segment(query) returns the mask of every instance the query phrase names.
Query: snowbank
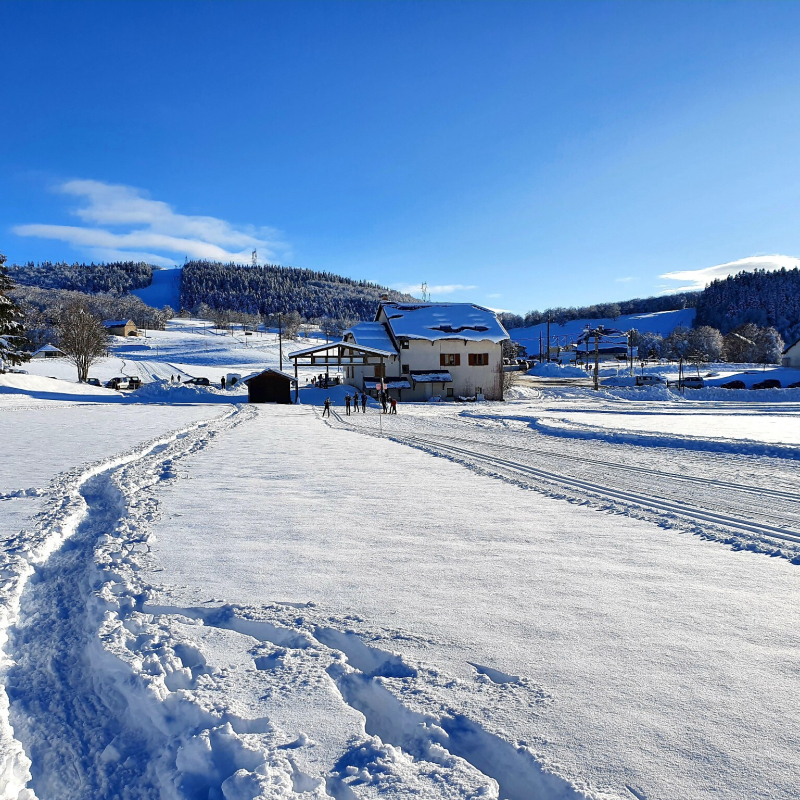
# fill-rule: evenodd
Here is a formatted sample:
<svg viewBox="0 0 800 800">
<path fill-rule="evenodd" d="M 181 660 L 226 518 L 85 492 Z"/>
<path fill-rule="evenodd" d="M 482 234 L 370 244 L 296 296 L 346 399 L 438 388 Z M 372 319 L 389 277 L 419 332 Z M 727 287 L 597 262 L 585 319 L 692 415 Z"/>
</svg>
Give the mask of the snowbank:
<svg viewBox="0 0 800 800">
<path fill-rule="evenodd" d="M 133 400 L 147 402 L 172 403 L 196 403 L 208 402 L 213 403 L 242 402 L 247 400 L 247 389 L 245 385 L 237 386 L 226 391 L 214 386 L 199 386 L 191 384 L 175 383 L 162 379 L 144 385 L 130 396 Z"/>
<path fill-rule="evenodd" d="M 590 376 L 590 373 L 578 367 L 567 365 L 562 365 L 555 362 L 536 364 L 527 374 L 537 377 L 560 378 L 585 378 Z"/>
<path fill-rule="evenodd" d="M 40 399 L 91 399 L 104 401 L 121 400 L 120 395 L 116 391 L 80 383 L 27 374 L 7 373 L 0 375 L 0 394 L 27 394 Z"/>
</svg>

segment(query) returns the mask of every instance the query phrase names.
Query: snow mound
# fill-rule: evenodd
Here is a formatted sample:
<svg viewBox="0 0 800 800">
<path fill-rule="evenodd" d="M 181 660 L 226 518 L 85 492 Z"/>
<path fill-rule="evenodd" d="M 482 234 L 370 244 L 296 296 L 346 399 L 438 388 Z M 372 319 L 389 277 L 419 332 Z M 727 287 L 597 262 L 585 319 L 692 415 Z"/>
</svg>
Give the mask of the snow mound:
<svg viewBox="0 0 800 800">
<path fill-rule="evenodd" d="M 12 373 L 0 374 L 0 393 L 22 393 L 49 398 L 56 395 L 71 396 L 100 397 L 107 399 L 114 397 L 119 398 L 118 393 L 112 390 L 80 383 L 35 375 Z"/>
<path fill-rule="evenodd" d="M 136 400 L 148 402 L 181 403 L 214 402 L 237 402 L 247 397 L 247 391 L 245 385 L 224 391 L 214 386 L 199 386 L 191 384 L 175 383 L 161 379 L 144 385 L 133 394 Z"/>
<path fill-rule="evenodd" d="M 538 377 L 561 378 L 584 377 L 588 377 L 589 373 L 582 369 L 574 366 L 562 365 L 555 362 L 536 364 L 527 374 Z"/>
</svg>

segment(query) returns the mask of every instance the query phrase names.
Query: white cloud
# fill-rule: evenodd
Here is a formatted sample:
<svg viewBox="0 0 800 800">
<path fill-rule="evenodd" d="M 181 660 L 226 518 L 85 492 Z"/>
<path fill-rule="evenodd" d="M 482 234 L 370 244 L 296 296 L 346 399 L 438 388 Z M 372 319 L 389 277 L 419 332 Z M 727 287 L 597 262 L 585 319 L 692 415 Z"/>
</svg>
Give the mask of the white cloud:
<svg viewBox="0 0 800 800">
<path fill-rule="evenodd" d="M 252 250 L 257 249 L 260 263 L 275 257 L 276 253 L 287 248 L 274 229 L 249 225 L 236 228 L 226 221 L 214 217 L 177 214 L 168 203 L 149 199 L 140 189 L 90 180 L 73 180 L 60 185 L 57 192 L 82 199 L 82 205 L 71 212 L 89 226 L 75 226 L 40 224 L 18 225 L 12 231 L 18 235 L 57 240 L 88 251 L 94 257 L 102 259 L 140 259 L 167 266 L 182 260 L 184 256 L 226 261 L 250 262 Z"/>
<path fill-rule="evenodd" d="M 486 297 L 492 299 L 497 299 L 503 296 L 502 295 L 501 293 L 493 293 L 491 294 L 487 294 Z"/>
<path fill-rule="evenodd" d="M 636 277 L 632 276 L 625 276 L 627 277 L 623 277 L 615 278 L 615 282 L 623 283 L 627 283 L 632 282 L 638 280 Z"/>
<path fill-rule="evenodd" d="M 430 294 L 435 295 L 450 294 L 456 292 L 476 289 L 477 287 L 473 285 L 449 284 L 444 285 L 431 285 L 427 287 Z M 400 292 L 419 296 L 421 292 L 421 283 L 415 284 L 394 284 L 390 287 Z"/>
<path fill-rule="evenodd" d="M 702 269 L 670 272 L 659 276 L 668 280 L 679 281 L 685 284 L 677 288 L 670 287 L 663 290 L 667 292 L 701 290 L 713 280 L 736 274 L 742 271 L 753 271 L 759 269 L 769 271 L 774 271 L 783 268 L 791 269 L 800 266 L 800 259 L 782 255 L 767 255 L 750 257 Z"/>
</svg>

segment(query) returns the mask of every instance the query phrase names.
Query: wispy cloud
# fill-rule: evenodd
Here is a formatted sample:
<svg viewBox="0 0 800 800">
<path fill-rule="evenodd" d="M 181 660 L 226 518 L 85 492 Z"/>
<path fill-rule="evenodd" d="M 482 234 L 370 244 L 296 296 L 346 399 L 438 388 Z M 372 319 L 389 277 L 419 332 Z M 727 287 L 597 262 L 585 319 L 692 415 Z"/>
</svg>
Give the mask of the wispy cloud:
<svg viewBox="0 0 800 800">
<path fill-rule="evenodd" d="M 257 249 L 260 263 L 271 259 L 288 248 L 274 229 L 249 225 L 235 227 L 225 220 L 208 216 L 193 216 L 176 213 L 169 204 L 148 198 L 142 190 L 125 185 L 109 184 L 92 180 L 72 180 L 57 186 L 56 192 L 80 199 L 80 205 L 71 212 L 87 225 L 24 224 L 14 227 L 13 232 L 18 235 L 63 241 L 102 260 L 123 259 L 144 260 L 167 266 L 182 260 L 184 256 L 226 261 L 250 262 L 252 250 Z"/>
<path fill-rule="evenodd" d="M 736 274 L 742 271 L 750 271 L 759 270 L 774 271 L 783 268 L 791 269 L 800 266 L 800 259 L 793 257 L 781 255 L 766 255 L 750 257 L 702 269 L 670 272 L 661 275 L 660 277 L 672 281 L 678 281 L 684 283 L 679 287 L 663 287 L 664 292 L 671 292 L 701 290 L 713 280 Z"/>
<path fill-rule="evenodd" d="M 624 276 L 626 277 L 621 277 L 615 278 L 615 282 L 623 283 L 627 283 L 632 282 L 637 280 L 638 279 L 634 276 Z"/>
<path fill-rule="evenodd" d="M 490 293 L 492 294 L 487 294 L 486 297 L 492 299 L 497 299 L 503 296 L 502 295 L 501 293 Z"/>
<path fill-rule="evenodd" d="M 456 292 L 476 289 L 477 287 L 473 285 L 450 284 L 444 285 L 431 285 L 427 287 L 428 291 L 431 295 L 436 295 L 451 294 Z M 400 292 L 418 296 L 421 292 L 421 283 L 415 284 L 394 284 L 390 287 Z"/>
</svg>

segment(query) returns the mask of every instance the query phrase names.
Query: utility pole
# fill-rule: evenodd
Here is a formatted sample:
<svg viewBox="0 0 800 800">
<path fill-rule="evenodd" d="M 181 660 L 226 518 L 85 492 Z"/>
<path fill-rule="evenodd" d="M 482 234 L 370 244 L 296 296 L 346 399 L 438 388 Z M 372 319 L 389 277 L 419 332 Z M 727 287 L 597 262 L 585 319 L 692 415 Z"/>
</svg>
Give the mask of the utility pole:
<svg viewBox="0 0 800 800">
<path fill-rule="evenodd" d="M 549 364 L 550 358 L 550 324 L 551 318 L 550 313 L 548 310 L 547 319 L 547 356 L 546 360 Z"/>
<path fill-rule="evenodd" d="M 595 353 L 594 376 L 593 375 L 594 390 L 597 391 L 599 390 L 599 336 L 597 331 L 595 331 Z"/>
<path fill-rule="evenodd" d="M 282 342 L 282 316 L 280 312 L 278 314 L 278 326 L 279 330 L 278 334 L 279 338 L 279 350 L 280 370 L 283 370 Z"/>
</svg>

